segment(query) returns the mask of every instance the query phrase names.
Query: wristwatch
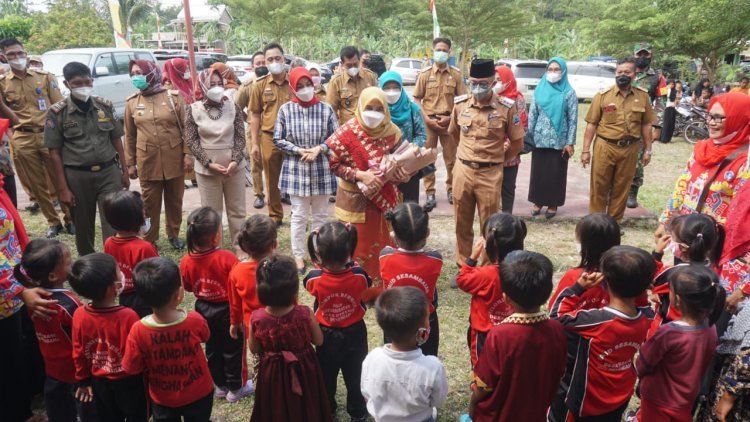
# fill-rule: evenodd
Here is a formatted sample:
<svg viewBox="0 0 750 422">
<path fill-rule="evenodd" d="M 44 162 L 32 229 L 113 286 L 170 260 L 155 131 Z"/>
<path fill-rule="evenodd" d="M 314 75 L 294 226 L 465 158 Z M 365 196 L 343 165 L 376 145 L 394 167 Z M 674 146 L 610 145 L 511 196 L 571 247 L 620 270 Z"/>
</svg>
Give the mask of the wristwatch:
<svg viewBox="0 0 750 422">
<path fill-rule="evenodd" d="M 321 152 L 324 154 L 328 154 L 328 153 L 330 150 L 329 146 L 325 143 L 323 143 L 319 145 L 321 148 Z"/>
</svg>

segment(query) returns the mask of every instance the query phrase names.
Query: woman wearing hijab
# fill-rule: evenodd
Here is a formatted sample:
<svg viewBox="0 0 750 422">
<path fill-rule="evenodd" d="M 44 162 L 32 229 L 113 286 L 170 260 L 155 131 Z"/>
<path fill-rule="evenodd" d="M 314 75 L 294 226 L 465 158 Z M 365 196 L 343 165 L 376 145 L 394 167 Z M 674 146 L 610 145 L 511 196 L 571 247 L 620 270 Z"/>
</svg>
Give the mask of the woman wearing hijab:
<svg viewBox="0 0 750 422">
<path fill-rule="evenodd" d="M 422 148 L 426 141 L 427 133 L 421 110 L 414 102 L 410 100 L 408 95 L 403 89 L 403 82 L 401 76 L 393 71 L 387 71 L 380 76 L 379 81 L 380 88 L 385 91 L 392 122 L 398 126 L 401 131 L 401 138 Z M 398 188 L 403 195 L 403 202 L 419 202 L 419 183 L 420 177 L 419 173 L 411 177 L 406 183 L 399 184 Z"/>
<path fill-rule="evenodd" d="M 154 62 L 143 60 L 132 60 L 129 65 L 131 81 L 138 91 L 127 99 L 124 115 L 124 123 L 126 131 L 125 150 L 129 177 L 133 179 L 140 178 L 146 216 L 151 224 L 144 237 L 147 241 L 155 243 L 159 236 L 162 200 L 165 204 L 166 224 L 166 235 L 171 245 L 176 249 L 183 249 L 186 245 L 179 237 L 181 223 L 185 172 L 193 170 L 193 157 L 183 138 L 183 124 L 185 116 L 185 104 L 181 96 L 175 91 L 167 91 L 162 84 L 161 71 Z"/>
<path fill-rule="evenodd" d="M 310 62 L 307 66 L 307 70 L 308 70 L 312 78 L 315 91 L 315 95 L 320 101 L 325 102 L 327 97 L 327 93 L 323 85 L 322 80 L 322 71 L 320 66 L 314 63 Z"/>
<path fill-rule="evenodd" d="M 284 153 L 279 183 L 280 192 L 290 195 L 292 209 L 291 226 L 291 248 L 300 273 L 304 273 L 305 267 L 304 257 L 305 253 L 306 228 L 308 219 L 312 215 L 312 230 L 319 228 L 328 218 L 328 198 L 336 192 L 336 181 L 328 162 L 326 141 L 338 127 L 336 114 L 328 104 L 321 102 L 316 94 L 311 74 L 302 66 L 292 70 L 289 75 L 290 88 L 295 96 L 291 101 L 284 104 L 279 110 L 275 126 L 273 142 L 276 147 Z"/>
<path fill-rule="evenodd" d="M 517 89 L 517 83 L 512 71 L 508 66 L 498 66 L 495 68 L 498 81 L 494 88 L 496 96 L 509 98 L 515 102 L 518 111 L 518 115 L 525 131 L 528 131 L 528 115 L 526 109 L 525 97 Z M 516 182 L 518 173 L 518 169 L 521 161 L 519 153 L 515 157 L 511 157 L 506 154 L 503 166 L 504 166 L 503 179 L 501 194 L 501 211 L 512 215 L 515 196 Z M 506 150 L 510 147 L 510 139 L 506 137 L 505 144 L 507 145 Z"/>
<path fill-rule="evenodd" d="M 170 88 L 178 91 L 182 96 L 186 104 L 192 104 L 195 100 L 195 92 L 192 81 L 189 63 L 186 59 L 180 58 L 168 59 L 164 64 L 164 82 L 169 84 Z"/>
<path fill-rule="evenodd" d="M 554 57 L 548 63 L 545 77 L 541 79 L 534 93 L 534 103 L 530 110 L 528 133 L 535 147 L 532 153 L 531 173 L 528 200 L 534 204 L 531 212 L 532 216 L 540 215 L 542 207 L 547 206 L 545 217 L 549 219 L 556 215 L 558 207 L 564 205 L 566 194 L 568 159 L 573 156 L 576 139 L 578 104 L 576 93 L 568 82 L 566 61 L 562 58 Z"/>
<path fill-rule="evenodd" d="M 187 112 L 185 128 L 187 143 L 196 161 L 195 168 L 202 206 L 209 206 L 221 213 L 225 205 L 231 242 L 234 243 L 244 221 L 246 213 L 245 194 L 245 181 L 243 171 L 245 164 L 245 133 L 243 113 L 236 104 L 225 96 L 222 76 L 216 69 L 208 68 L 199 73 L 199 89 L 196 94 L 197 101 L 190 105 Z"/>
<path fill-rule="evenodd" d="M 233 69 L 229 66 L 224 63 L 220 62 L 216 62 L 211 65 L 211 68 L 217 70 L 223 79 L 223 82 L 225 90 L 225 96 L 231 100 L 234 101 L 235 96 L 240 86 L 238 79 Z"/>
<path fill-rule="evenodd" d="M 392 183 L 382 181 L 374 171 L 369 169 L 369 160 L 379 161 L 399 144 L 401 139 L 401 130 L 392 122 L 385 93 L 377 87 L 369 87 L 362 91 L 354 117 L 339 128 L 326 142 L 329 149 L 330 168 L 339 179 L 336 200 L 335 215 L 341 222 L 354 224 L 358 232 L 358 240 L 354 258 L 375 281 L 380 279 L 379 257 L 380 251 L 386 246 L 391 245 L 389 229 L 384 217 L 385 212 L 394 208 L 399 203 L 397 187 Z M 377 193 L 367 199 L 356 183 L 360 182 Z M 400 181 L 408 180 L 408 175 L 400 174 Z"/>
<path fill-rule="evenodd" d="M 727 305 L 729 309 L 736 308 L 737 304 L 750 294 L 750 274 L 746 263 L 750 258 L 750 240 L 748 236 L 747 219 L 750 215 L 750 189 L 747 182 L 750 177 L 750 169 L 748 165 L 748 146 L 750 135 L 750 97 L 741 93 L 729 93 L 713 97 L 709 106 L 708 118 L 709 138 L 696 143 L 686 168 L 678 178 L 672 196 L 659 220 L 661 224 L 655 233 L 658 239 L 666 234 L 664 226 L 673 216 L 696 213 L 702 213 L 712 216 L 718 224 L 725 227 L 727 234 L 719 267 L 720 279 L 728 294 Z"/>
</svg>

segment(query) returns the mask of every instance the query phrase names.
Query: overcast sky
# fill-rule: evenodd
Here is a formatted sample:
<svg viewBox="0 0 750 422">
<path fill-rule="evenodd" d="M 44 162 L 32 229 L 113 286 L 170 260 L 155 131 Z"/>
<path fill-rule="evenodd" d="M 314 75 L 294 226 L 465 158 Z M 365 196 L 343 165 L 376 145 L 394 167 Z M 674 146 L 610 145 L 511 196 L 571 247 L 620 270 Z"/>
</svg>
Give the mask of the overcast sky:
<svg viewBox="0 0 750 422">
<path fill-rule="evenodd" d="M 47 11 L 47 4 L 48 0 L 26 0 L 27 5 L 31 11 Z M 168 6 L 180 5 L 183 3 L 182 0 L 156 0 L 156 2 Z M 190 6 L 204 5 L 208 2 L 205 0 L 190 0 Z"/>
</svg>

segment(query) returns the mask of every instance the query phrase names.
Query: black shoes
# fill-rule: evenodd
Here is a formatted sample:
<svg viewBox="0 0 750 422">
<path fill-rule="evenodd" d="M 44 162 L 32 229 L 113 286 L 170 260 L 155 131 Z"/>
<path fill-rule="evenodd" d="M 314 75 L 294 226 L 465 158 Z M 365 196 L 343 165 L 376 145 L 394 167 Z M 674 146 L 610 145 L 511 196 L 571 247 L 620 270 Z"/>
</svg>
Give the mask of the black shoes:
<svg viewBox="0 0 750 422">
<path fill-rule="evenodd" d="M 425 203 L 423 207 L 425 212 L 430 212 L 437 206 L 437 202 L 435 196 L 436 195 L 428 195 Z"/>
<path fill-rule="evenodd" d="M 256 209 L 261 209 L 265 206 L 265 202 L 263 197 L 261 197 L 257 196 L 253 204 L 253 207 Z"/>
<path fill-rule="evenodd" d="M 58 224 L 58 225 L 50 227 L 48 229 L 46 233 L 46 237 L 49 238 L 54 238 L 58 236 L 64 229 L 64 228 L 62 224 Z"/>
<path fill-rule="evenodd" d="M 73 223 L 65 223 L 64 227 L 67 233 L 71 235 L 75 235 L 76 231 L 75 226 Z"/>
<path fill-rule="evenodd" d="M 31 213 L 31 214 L 35 214 L 40 211 L 40 206 L 37 202 L 33 202 L 32 204 L 26 207 L 25 206 L 25 210 Z"/>
<path fill-rule="evenodd" d="M 630 190 L 628 197 L 626 206 L 628 207 L 626 208 L 637 208 L 639 204 L 638 205 L 637 197 L 638 195 L 639 187 L 632 186 Z"/>
<path fill-rule="evenodd" d="M 282 203 L 287 205 L 291 205 L 291 201 L 290 196 L 286 194 L 282 194 L 281 201 Z"/>
<path fill-rule="evenodd" d="M 454 198 L 452 192 L 448 192 L 447 196 L 449 204 L 453 205 L 454 201 Z"/>
<path fill-rule="evenodd" d="M 170 241 L 169 242 L 174 249 L 177 250 L 182 250 L 184 249 L 186 245 L 184 241 L 179 238 L 172 238 L 168 240 Z"/>
</svg>

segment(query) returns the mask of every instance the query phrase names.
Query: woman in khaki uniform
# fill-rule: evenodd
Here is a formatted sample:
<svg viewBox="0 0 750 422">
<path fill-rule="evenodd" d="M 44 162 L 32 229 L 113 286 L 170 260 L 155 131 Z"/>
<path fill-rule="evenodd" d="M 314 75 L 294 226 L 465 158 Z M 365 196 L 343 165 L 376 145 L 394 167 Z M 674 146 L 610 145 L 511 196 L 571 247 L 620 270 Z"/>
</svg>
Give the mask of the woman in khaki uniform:
<svg viewBox="0 0 750 422">
<path fill-rule="evenodd" d="M 126 135 L 126 155 L 130 179 L 140 178 L 146 216 L 151 220 L 151 226 L 144 238 L 153 243 L 158 239 L 162 199 L 165 205 L 166 221 L 166 233 L 170 243 L 176 249 L 184 249 L 185 243 L 178 237 L 182 218 L 182 208 L 184 189 L 184 174 L 193 169 L 193 160 L 188 147 L 183 139 L 183 125 L 185 114 L 185 104 L 178 91 L 168 91 L 162 85 L 161 71 L 155 63 L 144 60 L 132 60 L 129 65 L 132 83 L 140 91 L 128 98 L 124 115 Z"/>
</svg>

